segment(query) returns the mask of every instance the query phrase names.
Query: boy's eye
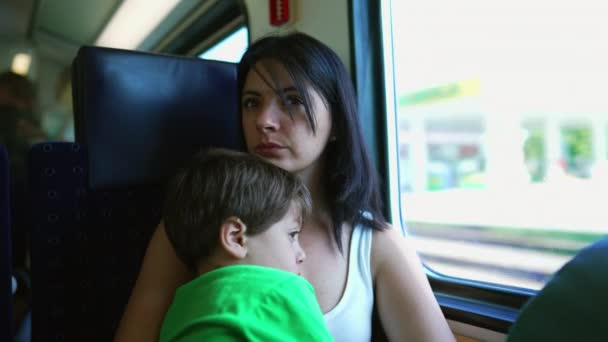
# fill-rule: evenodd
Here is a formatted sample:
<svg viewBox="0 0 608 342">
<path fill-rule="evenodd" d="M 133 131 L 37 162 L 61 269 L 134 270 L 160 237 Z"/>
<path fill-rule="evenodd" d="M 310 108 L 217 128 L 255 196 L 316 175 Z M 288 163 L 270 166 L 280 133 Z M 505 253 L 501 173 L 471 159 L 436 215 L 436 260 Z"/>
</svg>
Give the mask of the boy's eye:
<svg viewBox="0 0 608 342">
<path fill-rule="evenodd" d="M 298 236 L 300 232 L 299 231 L 295 231 L 290 233 L 289 234 L 290 238 L 295 239 L 293 240 L 297 239 Z"/>
</svg>

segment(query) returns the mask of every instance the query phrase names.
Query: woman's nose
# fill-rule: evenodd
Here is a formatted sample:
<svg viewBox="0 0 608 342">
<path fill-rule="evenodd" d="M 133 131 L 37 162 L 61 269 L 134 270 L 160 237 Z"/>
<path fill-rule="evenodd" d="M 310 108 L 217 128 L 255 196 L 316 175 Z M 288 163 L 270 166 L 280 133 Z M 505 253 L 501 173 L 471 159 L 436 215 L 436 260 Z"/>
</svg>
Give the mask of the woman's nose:
<svg viewBox="0 0 608 342">
<path fill-rule="evenodd" d="M 271 103 L 266 106 L 258 113 L 256 125 L 258 129 L 263 132 L 270 132 L 277 131 L 280 126 L 280 119 L 281 113 L 279 109 L 275 103 Z"/>
</svg>

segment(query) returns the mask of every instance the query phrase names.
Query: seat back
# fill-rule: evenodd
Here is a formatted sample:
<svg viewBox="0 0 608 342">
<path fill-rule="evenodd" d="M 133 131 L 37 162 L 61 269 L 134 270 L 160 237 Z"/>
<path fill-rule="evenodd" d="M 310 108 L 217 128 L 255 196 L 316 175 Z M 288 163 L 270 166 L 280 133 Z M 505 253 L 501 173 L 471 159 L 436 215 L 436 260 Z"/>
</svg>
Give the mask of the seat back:
<svg viewBox="0 0 608 342">
<path fill-rule="evenodd" d="M 87 185 L 88 170 L 86 149 L 76 143 L 42 143 L 34 146 L 30 152 L 30 178 L 33 228 L 31 242 L 32 316 L 32 341 L 110 341 L 132 287 L 151 232 L 159 222 L 163 191 L 158 187 L 139 187 L 116 190 L 92 190 Z"/>
<path fill-rule="evenodd" d="M 157 184 L 162 182 L 170 174 L 175 171 L 175 166 L 186 159 L 203 146 L 217 146 L 243 149 L 239 121 L 235 64 L 176 56 L 169 56 L 122 50 L 92 47 L 82 47 L 74 61 L 73 86 L 76 141 L 86 146 L 89 154 L 89 185 L 94 188 Z"/>
<path fill-rule="evenodd" d="M 4 146 L 0 145 L 0 340 L 5 341 L 10 341 L 12 337 L 12 285 L 11 281 L 12 271 L 12 247 L 11 236 L 10 215 L 8 158 L 6 150 Z"/>
<path fill-rule="evenodd" d="M 608 236 L 579 252 L 575 257 L 562 267 L 537 295 L 526 304 L 510 331 L 508 338 L 508 342 L 525 341 L 608 341 L 608 315 L 606 311 L 608 307 Z"/>
<path fill-rule="evenodd" d="M 33 227 L 32 240 L 32 341 L 106 341 L 111 340 L 125 307 L 152 232 L 159 223 L 166 181 L 176 168 L 202 147 L 215 146 L 241 150 L 240 129 L 238 123 L 236 81 L 236 65 L 188 58 L 111 49 L 86 47 L 81 50 L 74 63 L 73 85 L 77 143 L 42 143 L 31 148 L 29 164 Z"/>
</svg>

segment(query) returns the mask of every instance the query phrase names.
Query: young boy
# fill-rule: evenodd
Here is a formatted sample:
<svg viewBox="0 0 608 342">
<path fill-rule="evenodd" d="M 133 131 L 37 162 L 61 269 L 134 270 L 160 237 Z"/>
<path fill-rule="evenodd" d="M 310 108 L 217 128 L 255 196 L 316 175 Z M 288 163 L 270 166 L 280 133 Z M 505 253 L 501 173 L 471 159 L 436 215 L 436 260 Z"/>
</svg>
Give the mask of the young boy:
<svg viewBox="0 0 608 342">
<path fill-rule="evenodd" d="M 188 166 L 177 173 L 170 184 L 163 214 L 167 235 L 180 259 L 199 276 L 178 289 L 161 328 L 160 341 L 333 341 L 326 327 L 311 284 L 299 275 L 298 267 L 306 258 L 298 240 L 303 215 L 310 210 L 311 200 L 307 189 L 297 177 L 252 155 L 220 149 L 214 149 L 196 156 Z"/>
</svg>

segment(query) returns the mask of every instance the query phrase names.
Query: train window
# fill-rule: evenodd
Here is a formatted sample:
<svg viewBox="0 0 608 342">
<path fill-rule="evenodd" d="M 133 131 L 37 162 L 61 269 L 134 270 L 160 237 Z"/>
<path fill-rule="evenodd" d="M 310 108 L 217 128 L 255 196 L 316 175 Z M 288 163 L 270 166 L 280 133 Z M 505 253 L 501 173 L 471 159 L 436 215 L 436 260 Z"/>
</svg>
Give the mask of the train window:
<svg viewBox="0 0 608 342">
<path fill-rule="evenodd" d="M 608 31 L 608 24 L 604 19 L 608 7 L 600 0 L 529 1 L 517 0 L 490 3 L 483 0 L 439 1 L 387 0 L 382 3 L 388 118 L 390 183 L 394 222 L 400 218 L 407 234 L 411 235 L 422 259 L 431 271 L 443 276 L 530 289 L 540 289 L 552 274 L 582 248 L 608 233 L 608 215 L 602 195 L 608 188 L 608 102 L 604 93 L 608 71 L 605 67 L 608 49 L 603 32 Z"/>
<path fill-rule="evenodd" d="M 217 60 L 235 63 L 239 62 L 242 56 L 245 52 L 248 46 L 248 31 L 246 27 L 242 26 L 225 38 L 215 44 L 199 55 L 200 58 L 207 59 Z"/>
</svg>

